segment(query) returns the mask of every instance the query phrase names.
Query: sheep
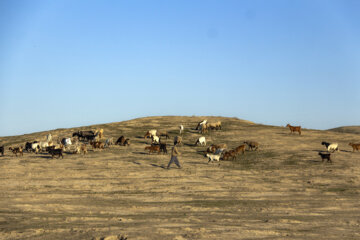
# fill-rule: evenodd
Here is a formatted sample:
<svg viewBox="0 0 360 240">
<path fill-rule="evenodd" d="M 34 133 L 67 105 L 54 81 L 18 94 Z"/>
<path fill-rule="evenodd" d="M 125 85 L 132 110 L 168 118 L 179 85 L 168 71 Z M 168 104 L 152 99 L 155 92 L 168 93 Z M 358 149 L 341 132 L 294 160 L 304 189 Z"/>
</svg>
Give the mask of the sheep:
<svg viewBox="0 0 360 240">
<path fill-rule="evenodd" d="M 350 146 L 352 146 L 353 150 L 354 153 L 356 149 L 358 152 L 360 149 L 360 144 L 353 143 L 349 143 Z"/>
<path fill-rule="evenodd" d="M 182 144 L 182 137 L 180 136 L 175 136 L 174 139 L 174 145 L 178 145 Z"/>
<path fill-rule="evenodd" d="M 113 141 L 113 137 L 106 139 L 105 143 L 105 147 L 108 147 L 114 144 Z"/>
<path fill-rule="evenodd" d="M 184 126 L 182 125 L 180 125 L 179 128 L 179 134 L 181 135 L 184 130 Z"/>
<path fill-rule="evenodd" d="M 325 146 L 329 152 L 339 151 L 338 146 L 338 145 L 339 144 L 335 143 L 322 142 L 321 144 Z"/>
<path fill-rule="evenodd" d="M 318 154 L 321 156 L 322 162 L 326 159 L 327 159 L 327 162 L 332 162 L 331 157 L 331 153 L 325 153 L 319 152 Z"/>
<path fill-rule="evenodd" d="M 152 143 L 155 144 L 153 143 L 158 144 L 160 143 L 160 138 L 157 136 L 153 135 L 152 138 Z"/>
<path fill-rule="evenodd" d="M 145 147 L 145 150 L 149 150 L 149 154 L 152 152 L 158 152 L 159 155 L 160 151 L 160 145 L 151 145 L 153 146 L 149 146 Z"/>
<path fill-rule="evenodd" d="M 215 161 L 214 160 L 219 162 L 220 160 L 221 155 L 211 154 L 206 154 L 206 156 L 209 160 L 208 159 L 208 163 Z"/>
<path fill-rule="evenodd" d="M 201 136 L 203 137 L 201 137 L 195 142 L 195 146 L 199 144 L 202 146 L 202 145 L 206 146 L 206 141 L 205 137 Z"/>
<path fill-rule="evenodd" d="M 301 126 L 292 126 L 289 124 L 287 124 L 286 127 L 290 127 L 289 128 L 291 132 L 291 133 L 296 132 L 298 132 L 300 136 L 301 134 Z"/>
<path fill-rule="evenodd" d="M 18 153 L 22 156 L 23 156 L 23 150 L 22 146 L 19 147 L 13 147 L 15 148 L 9 147 L 10 152 L 11 150 L 14 155 L 15 153 L 16 158 Z"/>
<path fill-rule="evenodd" d="M 195 130 L 199 130 L 202 125 L 206 125 L 207 121 L 208 120 L 204 120 L 200 122 L 197 124 L 197 126 Z"/>
<path fill-rule="evenodd" d="M 4 155 L 4 150 L 5 148 L 3 144 L 1 147 L 0 145 L 0 152 L 3 157 Z"/>
<path fill-rule="evenodd" d="M 144 137 L 145 139 L 149 137 L 151 138 L 152 136 L 156 136 L 157 134 L 157 130 L 153 129 L 148 131 L 147 131 Z"/>
<path fill-rule="evenodd" d="M 251 150 L 255 149 L 253 150 L 257 150 L 259 145 L 259 143 L 254 141 L 244 141 L 243 143 L 248 145 L 249 149 Z"/>
</svg>

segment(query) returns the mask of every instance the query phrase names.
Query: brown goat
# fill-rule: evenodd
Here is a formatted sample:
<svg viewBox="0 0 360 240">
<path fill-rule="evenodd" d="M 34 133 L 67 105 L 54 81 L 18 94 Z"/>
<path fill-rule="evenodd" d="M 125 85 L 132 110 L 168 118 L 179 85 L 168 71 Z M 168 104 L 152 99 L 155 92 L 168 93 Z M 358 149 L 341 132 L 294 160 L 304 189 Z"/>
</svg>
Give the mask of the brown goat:
<svg viewBox="0 0 360 240">
<path fill-rule="evenodd" d="M 296 132 L 298 132 L 300 136 L 301 134 L 301 126 L 292 126 L 289 124 L 287 124 L 286 127 L 290 127 L 289 128 L 291 132 L 291 133 Z"/>
<path fill-rule="evenodd" d="M 149 154 L 153 152 L 158 152 L 159 155 L 160 151 L 160 145 L 151 145 L 153 146 L 149 146 L 145 147 L 145 150 L 149 150 Z"/>
<path fill-rule="evenodd" d="M 241 145 L 237 147 L 233 150 L 237 153 L 235 154 L 239 154 L 241 152 L 243 155 L 245 152 L 245 145 Z"/>
<path fill-rule="evenodd" d="M 87 148 L 86 144 L 82 144 L 80 148 L 80 153 L 83 152 L 84 156 L 87 152 Z"/>
<path fill-rule="evenodd" d="M 223 160 L 228 160 L 230 158 L 234 160 L 235 158 L 236 160 L 236 152 L 233 150 L 232 150 L 225 152 L 223 155 Z"/>
<path fill-rule="evenodd" d="M 244 143 L 248 145 L 249 149 L 251 150 L 255 149 L 256 151 L 258 149 L 259 143 L 254 141 L 245 141 Z"/>
<path fill-rule="evenodd" d="M 354 153 L 356 149 L 358 152 L 360 149 L 360 144 L 353 143 L 349 143 L 350 146 L 352 146 L 353 150 Z"/>
<path fill-rule="evenodd" d="M 14 148 L 10 147 L 9 150 L 12 151 L 13 154 L 15 154 L 16 158 L 18 153 L 22 156 L 23 156 L 23 149 L 21 145 L 20 147 L 16 147 Z"/>
<path fill-rule="evenodd" d="M 94 149 L 99 148 L 100 149 L 104 149 L 104 143 L 100 142 L 92 142 L 90 143 L 93 148 Z"/>
<path fill-rule="evenodd" d="M 225 144 L 212 144 L 207 150 L 208 153 L 215 153 L 217 149 L 226 149 L 227 147 L 227 145 Z"/>
</svg>

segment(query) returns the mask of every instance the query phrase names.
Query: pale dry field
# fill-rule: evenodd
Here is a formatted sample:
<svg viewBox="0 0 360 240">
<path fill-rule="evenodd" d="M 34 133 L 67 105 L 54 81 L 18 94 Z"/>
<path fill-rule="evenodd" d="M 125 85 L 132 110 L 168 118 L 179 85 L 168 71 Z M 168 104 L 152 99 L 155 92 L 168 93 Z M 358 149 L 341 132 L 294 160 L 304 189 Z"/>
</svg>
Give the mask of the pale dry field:
<svg viewBox="0 0 360 240">
<path fill-rule="evenodd" d="M 124 135 L 130 138 L 132 145 L 128 147 L 112 146 L 108 149 L 91 151 L 86 155 L 65 154 L 63 159 L 53 159 L 47 154 L 24 153 L 24 157 L 15 157 L 7 150 L 4 157 L 0 157 L 0 239 L 100 239 L 104 237 L 115 240 L 117 235 L 127 236 L 128 240 L 137 239 L 349 239 L 360 239 L 360 152 L 353 152 L 348 142 L 360 142 L 360 134 L 329 131 L 303 130 L 303 135 L 291 134 L 288 128 L 260 125 L 234 118 L 210 117 L 150 117 L 123 122 L 72 129 L 62 129 L 50 131 L 54 138 L 71 136 L 74 130 L 104 128 L 105 138 Z M 193 130 L 198 122 L 206 118 L 210 121 L 222 120 L 223 130 L 209 132 L 206 136 L 208 143 L 227 143 L 232 149 L 246 140 L 255 140 L 261 144 L 258 152 L 246 151 L 245 155 L 240 155 L 236 161 L 225 161 L 209 164 L 203 154 L 207 147 L 193 146 L 200 134 Z M 151 142 L 142 138 L 148 129 L 168 130 L 172 138 L 177 135 L 179 123 L 185 126 L 184 145 L 180 147 L 182 170 L 173 165 L 171 170 L 164 169 L 171 155 L 146 154 L 144 147 Z M 5 144 L 6 148 L 30 141 L 44 139 L 48 131 L 28 135 L 0 138 L 0 145 Z M 322 163 L 317 151 L 326 150 L 321 141 L 338 142 L 341 151 L 334 154 L 333 163 Z M 170 153 L 172 139 L 168 141 Z"/>
</svg>

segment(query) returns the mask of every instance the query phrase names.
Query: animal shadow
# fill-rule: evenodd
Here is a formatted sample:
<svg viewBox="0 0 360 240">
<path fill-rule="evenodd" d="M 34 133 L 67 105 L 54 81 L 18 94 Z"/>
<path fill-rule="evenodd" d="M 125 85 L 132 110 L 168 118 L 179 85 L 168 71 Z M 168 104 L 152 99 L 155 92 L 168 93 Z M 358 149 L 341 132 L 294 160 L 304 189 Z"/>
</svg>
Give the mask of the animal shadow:
<svg viewBox="0 0 360 240">
<path fill-rule="evenodd" d="M 148 155 L 148 153 L 144 152 L 133 152 L 131 153 L 135 154 Z"/>
<path fill-rule="evenodd" d="M 165 169 L 165 166 L 164 165 L 150 164 L 151 166 Z"/>
</svg>

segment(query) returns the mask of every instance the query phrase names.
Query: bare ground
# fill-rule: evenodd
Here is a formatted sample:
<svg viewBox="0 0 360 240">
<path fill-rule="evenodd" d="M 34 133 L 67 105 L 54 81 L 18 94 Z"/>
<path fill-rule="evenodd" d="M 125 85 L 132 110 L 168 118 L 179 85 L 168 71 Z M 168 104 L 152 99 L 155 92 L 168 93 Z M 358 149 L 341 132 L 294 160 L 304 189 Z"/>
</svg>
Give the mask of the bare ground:
<svg viewBox="0 0 360 240">
<path fill-rule="evenodd" d="M 85 129 L 104 128 L 105 138 L 124 136 L 131 138 L 131 147 L 112 146 L 108 149 L 91 151 L 86 155 L 65 154 L 64 159 L 53 159 L 47 154 L 25 153 L 23 157 L 16 157 L 8 150 L 0 160 L 0 239 L 98 239 L 105 237 L 116 239 L 122 235 L 132 239 L 339 239 L 360 239 L 360 153 L 352 151 L 349 142 L 360 142 L 360 135 L 352 133 L 342 133 L 330 131 L 304 130 L 301 136 L 291 133 L 287 128 L 261 125 L 233 118 L 212 117 L 150 117 L 123 122 L 80 128 Z M 235 160 L 209 164 L 202 154 L 206 147 L 193 146 L 200 134 L 193 130 L 197 123 L 205 118 L 211 121 L 222 120 L 224 130 L 211 132 L 205 135 L 209 143 L 227 143 L 232 149 L 246 140 L 255 140 L 261 144 L 258 152 L 247 151 Z M 150 141 L 143 138 L 145 131 L 151 129 L 168 130 L 173 138 L 177 134 L 179 124 L 185 125 L 184 144 L 180 149 L 182 169 L 177 169 L 175 165 L 169 170 L 164 169 L 171 155 L 147 154 L 143 149 Z M 27 141 L 44 139 L 48 131 L 20 136 L 0 138 L 0 145 L 11 146 L 23 145 Z M 322 163 L 317 151 L 325 150 L 322 141 L 339 142 L 340 152 L 334 153 L 333 163 Z M 54 138 L 71 136 L 76 129 L 61 129 L 50 131 Z M 172 145 L 172 139 L 167 143 Z"/>
</svg>

